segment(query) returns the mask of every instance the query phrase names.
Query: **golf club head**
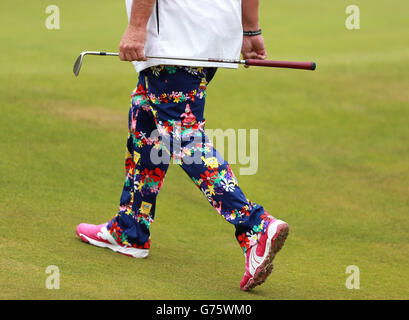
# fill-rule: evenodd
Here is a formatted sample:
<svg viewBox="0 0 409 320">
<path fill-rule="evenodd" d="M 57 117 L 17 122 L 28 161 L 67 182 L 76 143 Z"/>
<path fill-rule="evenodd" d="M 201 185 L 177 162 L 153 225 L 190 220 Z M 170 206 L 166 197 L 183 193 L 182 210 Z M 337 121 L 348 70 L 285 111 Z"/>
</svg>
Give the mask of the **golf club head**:
<svg viewBox="0 0 409 320">
<path fill-rule="evenodd" d="M 80 54 L 77 58 L 74 64 L 73 71 L 76 77 L 77 75 L 78 77 L 82 64 L 83 58 L 86 53 L 84 52 Z"/>
<path fill-rule="evenodd" d="M 84 51 L 79 55 L 74 64 L 73 71 L 76 77 L 77 76 L 78 76 L 83 62 L 84 56 L 87 55 L 107 56 L 118 56 L 119 54 L 117 53 L 101 51 Z"/>
</svg>

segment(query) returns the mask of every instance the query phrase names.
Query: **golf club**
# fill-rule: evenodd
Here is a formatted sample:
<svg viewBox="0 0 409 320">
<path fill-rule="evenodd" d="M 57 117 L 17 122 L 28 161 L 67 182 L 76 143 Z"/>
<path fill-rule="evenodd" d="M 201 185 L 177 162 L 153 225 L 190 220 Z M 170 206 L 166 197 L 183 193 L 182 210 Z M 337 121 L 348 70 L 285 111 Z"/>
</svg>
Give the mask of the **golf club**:
<svg viewBox="0 0 409 320">
<path fill-rule="evenodd" d="M 146 58 L 151 59 L 181 60 L 186 61 L 209 62 L 227 63 L 236 64 L 242 64 L 248 66 L 262 66 L 266 67 L 287 68 L 295 69 L 314 70 L 316 69 L 316 64 L 313 62 L 279 61 L 250 59 L 243 60 L 225 59 L 203 58 L 193 58 L 171 57 L 164 57 L 146 56 Z M 78 77 L 83 61 L 85 55 L 113 56 L 117 56 L 120 54 L 111 52 L 97 51 L 83 51 L 78 57 L 75 62 L 73 69 L 74 75 Z"/>
</svg>

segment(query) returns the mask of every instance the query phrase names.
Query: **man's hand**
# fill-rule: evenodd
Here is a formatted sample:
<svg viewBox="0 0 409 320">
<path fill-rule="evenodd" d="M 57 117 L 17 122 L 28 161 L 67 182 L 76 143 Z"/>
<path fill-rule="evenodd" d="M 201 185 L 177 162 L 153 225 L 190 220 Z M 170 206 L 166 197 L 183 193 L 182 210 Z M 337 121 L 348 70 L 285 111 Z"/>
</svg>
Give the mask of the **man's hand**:
<svg viewBox="0 0 409 320">
<path fill-rule="evenodd" d="M 259 59 L 263 60 L 267 57 L 267 53 L 265 47 L 264 40 L 261 34 L 256 36 L 244 36 L 243 39 L 241 52 L 243 57 L 243 59 Z"/>
<path fill-rule="evenodd" d="M 243 36 L 243 39 L 241 52 L 244 59 L 258 59 L 263 60 L 267 57 L 267 53 L 265 47 L 264 40 L 262 35 L 257 35 L 253 36 Z M 255 31 L 260 29 L 259 18 L 259 0 L 242 0 L 242 19 L 243 31 Z"/>
<path fill-rule="evenodd" d="M 119 55 L 120 60 L 127 61 L 146 61 L 147 59 L 144 53 L 144 48 L 146 40 L 146 26 L 153 9 L 156 0 L 133 0 L 128 27 L 124 33 L 120 42 Z"/>
<path fill-rule="evenodd" d="M 142 27 L 143 28 L 134 27 L 136 26 L 129 25 L 122 37 L 120 44 L 119 52 L 119 56 L 120 60 L 125 61 L 145 61 L 147 60 L 144 54 L 144 48 L 146 40 L 146 28 Z"/>
</svg>

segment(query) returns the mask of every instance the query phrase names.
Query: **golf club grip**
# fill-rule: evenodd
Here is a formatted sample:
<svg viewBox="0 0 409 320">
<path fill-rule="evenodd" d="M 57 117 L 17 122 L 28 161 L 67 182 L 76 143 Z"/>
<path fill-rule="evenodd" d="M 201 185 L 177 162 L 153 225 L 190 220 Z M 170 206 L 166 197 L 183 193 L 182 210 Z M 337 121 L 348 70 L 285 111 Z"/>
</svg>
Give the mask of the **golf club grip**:
<svg viewBox="0 0 409 320">
<path fill-rule="evenodd" d="M 262 66 L 269 67 L 286 68 L 301 69 L 310 70 L 315 70 L 316 66 L 317 65 L 313 62 L 304 62 L 284 61 L 262 60 L 252 59 L 248 59 L 244 61 L 246 61 L 246 65 L 253 66 Z"/>
</svg>

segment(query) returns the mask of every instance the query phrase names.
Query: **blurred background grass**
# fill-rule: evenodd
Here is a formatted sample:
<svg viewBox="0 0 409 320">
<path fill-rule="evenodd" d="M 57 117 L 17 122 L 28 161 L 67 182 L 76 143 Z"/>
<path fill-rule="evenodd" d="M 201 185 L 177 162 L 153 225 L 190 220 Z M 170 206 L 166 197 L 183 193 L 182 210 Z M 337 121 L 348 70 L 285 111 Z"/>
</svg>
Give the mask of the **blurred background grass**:
<svg viewBox="0 0 409 320">
<path fill-rule="evenodd" d="M 124 176 L 123 165 L 130 91 L 136 86 L 137 77 L 131 65 L 108 57 L 88 58 L 78 79 L 72 75 L 72 64 L 82 50 L 116 51 L 127 22 L 124 1 L 42 1 L 3 0 L 0 4 L 1 17 L 0 100 L 0 299 L 408 299 L 409 223 L 409 60 L 407 2 L 395 0 L 386 1 L 354 0 L 361 10 L 361 30 L 350 31 L 345 28 L 346 8 L 351 1 L 293 0 L 261 1 L 261 23 L 270 59 L 317 61 L 316 72 L 256 68 L 218 71 L 208 90 L 206 116 L 208 128 L 257 128 L 259 132 L 259 168 L 256 176 L 238 176 L 240 185 L 249 199 L 261 204 L 274 215 L 291 223 L 291 234 L 284 249 L 277 258 L 274 272 L 266 283 L 250 293 L 239 292 L 239 283 L 244 270 L 244 259 L 234 237 L 233 227 L 220 218 L 184 173 L 176 165 L 170 168 L 158 201 L 156 219 L 152 227 L 152 246 L 149 259 L 141 261 L 82 244 L 75 236 L 75 227 L 79 222 L 101 223 L 110 219 L 116 212 Z M 47 265 L 58 265 L 61 273 L 61 290 L 46 290 L 45 285 Z M 47 30 L 45 8 L 52 3 L 60 7 L 61 30 Z M 348 290 L 345 286 L 347 265 L 358 265 L 361 273 L 360 290 Z M 232 165 L 238 175 L 239 165 Z"/>
</svg>

